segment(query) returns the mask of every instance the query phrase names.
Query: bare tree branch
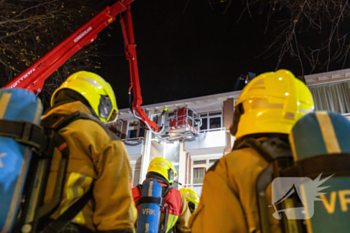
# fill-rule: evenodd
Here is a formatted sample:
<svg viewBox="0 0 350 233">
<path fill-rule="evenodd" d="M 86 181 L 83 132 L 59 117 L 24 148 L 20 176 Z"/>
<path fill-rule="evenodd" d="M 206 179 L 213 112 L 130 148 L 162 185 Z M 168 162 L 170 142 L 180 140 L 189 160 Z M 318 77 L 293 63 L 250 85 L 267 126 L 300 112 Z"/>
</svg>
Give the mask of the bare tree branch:
<svg viewBox="0 0 350 233">
<path fill-rule="evenodd" d="M 333 62 L 342 62 L 344 68 L 345 66 L 350 45 L 350 39 L 347 35 L 347 26 L 350 22 L 350 8 L 348 0 L 316 0 L 312 1 L 306 0 L 243 0 L 246 5 L 246 7 L 242 14 L 248 11 L 251 16 L 251 6 L 260 4 L 259 13 L 268 19 L 265 30 L 265 34 L 269 34 L 274 37 L 273 41 L 268 46 L 263 54 L 269 53 L 273 54 L 279 51 L 276 70 L 279 67 L 282 61 L 287 54 L 299 60 L 303 73 L 307 64 L 307 69 L 311 72 L 324 66 L 329 70 L 330 66 Z M 302 61 L 309 61 L 305 63 Z"/>
<path fill-rule="evenodd" d="M 0 86 L 3 86 L 52 49 L 67 37 L 84 24 L 107 5 L 105 0 L 100 1 L 97 4 L 95 0 L 78 0 L 74 1 L 66 0 L 33 0 L 29 1 L 17 0 L 0 0 Z M 46 81 L 41 95 L 44 105 L 48 106 L 51 93 L 71 74 L 82 69 L 93 71 L 100 68 L 100 63 L 98 60 L 101 56 L 97 49 L 100 43 L 94 42 L 79 51 L 63 65 L 52 74 Z"/>
</svg>

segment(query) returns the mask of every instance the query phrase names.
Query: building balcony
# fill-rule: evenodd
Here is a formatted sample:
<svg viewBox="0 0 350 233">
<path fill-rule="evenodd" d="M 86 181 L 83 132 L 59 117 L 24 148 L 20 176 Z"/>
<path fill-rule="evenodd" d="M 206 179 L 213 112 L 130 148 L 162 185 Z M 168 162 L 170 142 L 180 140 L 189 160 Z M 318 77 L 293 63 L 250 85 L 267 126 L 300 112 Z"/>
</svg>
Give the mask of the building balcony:
<svg viewBox="0 0 350 233">
<path fill-rule="evenodd" d="M 123 141 L 124 143 L 128 153 L 130 160 L 131 161 L 136 160 L 141 156 L 142 156 L 144 148 L 144 138 L 142 137 L 137 137 L 139 138 L 125 139 Z"/>
<path fill-rule="evenodd" d="M 217 128 L 215 129 L 203 130 L 199 132 L 199 137 L 195 137 L 190 139 L 186 139 L 184 144 L 184 148 L 186 152 L 187 152 L 191 155 L 198 155 L 215 154 L 219 154 L 223 153 L 226 147 L 227 143 L 226 132 L 226 128 Z"/>
</svg>

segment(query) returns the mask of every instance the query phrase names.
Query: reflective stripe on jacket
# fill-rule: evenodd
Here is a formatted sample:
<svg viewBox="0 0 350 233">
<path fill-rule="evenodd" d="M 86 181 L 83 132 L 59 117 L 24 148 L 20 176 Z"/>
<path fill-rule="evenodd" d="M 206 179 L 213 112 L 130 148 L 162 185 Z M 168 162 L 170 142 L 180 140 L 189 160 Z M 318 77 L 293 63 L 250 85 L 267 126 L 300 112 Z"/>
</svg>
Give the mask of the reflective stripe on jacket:
<svg viewBox="0 0 350 233">
<path fill-rule="evenodd" d="M 256 188 L 256 181 L 260 173 L 267 167 L 268 163 L 254 150 L 250 148 L 235 150 L 223 157 L 209 169 L 204 178 L 202 192 L 199 205 L 193 214 L 190 220 L 190 225 L 192 233 L 210 233 L 214 232 L 227 233 L 231 232 L 240 233 L 256 233 L 260 232 L 260 227 Z M 279 221 L 272 216 L 275 208 L 269 207 L 269 218 L 271 229 L 271 233 L 281 233 Z M 266 189 L 267 201 L 271 203 L 271 185 Z"/>
<path fill-rule="evenodd" d="M 107 130 L 94 121 L 82 119 L 78 119 L 61 129 L 59 132 L 67 142 L 69 150 L 69 160 L 66 177 L 66 184 L 64 189 L 63 198 L 58 208 L 51 217 L 55 219 L 67 209 L 71 204 L 88 191 L 93 182 L 93 197 L 77 216 L 72 221 L 84 226 L 94 231 L 106 231 L 131 233 L 134 229 L 133 202 L 130 185 L 131 177 L 131 168 L 128 155 L 123 142 L 118 140 Z M 88 108 L 82 103 L 77 101 L 57 106 L 50 110 L 47 114 L 42 117 L 43 119 L 52 114 L 69 114 L 78 111 L 91 114 Z M 52 199 L 60 157 L 59 153 L 55 151 L 50 171 L 47 189 L 44 202 L 47 203 Z"/>
<path fill-rule="evenodd" d="M 165 195 L 164 199 L 168 206 L 168 211 L 169 215 L 166 233 L 175 232 L 190 232 L 190 229 L 188 227 L 188 223 L 191 213 L 189 209 L 186 201 L 182 194 L 177 190 L 177 189 L 173 188 Z M 141 194 L 137 186 L 131 189 L 133 196 L 135 203 L 141 198 Z M 161 218 L 160 216 L 161 230 L 163 226 L 165 215 L 165 207 L 162 210 Z M 164 187 L 167 185 L 162 183 L 160 184 Z M 141 206 L 137 206 L 138 212 L 140 207 Z"/>
</svg>

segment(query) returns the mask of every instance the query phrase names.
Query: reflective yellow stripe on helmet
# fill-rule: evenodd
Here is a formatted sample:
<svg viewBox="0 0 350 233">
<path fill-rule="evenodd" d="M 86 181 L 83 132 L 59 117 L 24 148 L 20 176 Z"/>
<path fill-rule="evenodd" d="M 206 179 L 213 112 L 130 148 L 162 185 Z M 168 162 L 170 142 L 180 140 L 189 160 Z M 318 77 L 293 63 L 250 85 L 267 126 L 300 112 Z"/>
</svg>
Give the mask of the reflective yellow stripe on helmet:
<svg viewBox="0 0 350 233">
<path fill-rule="evenodd" d="M 71 173 L 68 179 L 66 186 L 66 193 L 67 199 L 65 203 L 60 212 L 60 214 L 61 214 L 67 210 L 69 206 L 83 196 L 85 188 L 90 186 L 92 182 L 92 178 L 78 173 L 74 173 Z M 85 220 L 83 216 L 83 213 L 80 211 L 76 217 L 71 221 L 78 224 L 84 224 Z"/>
</svg>

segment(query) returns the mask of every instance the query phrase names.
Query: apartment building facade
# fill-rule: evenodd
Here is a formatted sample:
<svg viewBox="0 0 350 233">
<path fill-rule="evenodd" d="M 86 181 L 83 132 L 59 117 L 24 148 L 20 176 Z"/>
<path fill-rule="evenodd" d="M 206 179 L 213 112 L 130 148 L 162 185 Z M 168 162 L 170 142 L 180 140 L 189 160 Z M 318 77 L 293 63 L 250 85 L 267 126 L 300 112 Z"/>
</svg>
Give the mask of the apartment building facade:
<svg viewBox="0 0 350 233">
<path fill-rule="evenodd" d="M 233 92 L 223 93 L 201 97 L 168 102 L 161 103 L 143 106 L 150 119 L 154 120 L 156 116 L 162 112 L 165 106 L 170 110 L 187 106 L 199 114 L 202 119 L 202 125 L 199 132 L 199 137 L 196 137 L 170 143 L 163 142 L 153 135 L 151 131 L 147 130 L 132 114 L 130 109 L 121 109 L 118 122 L 118 127 L 121 133 L 119 135 L 124 142 L 129 153 L 133 176 L 133 186 L 135 186 L 144 180 L 147 172 L 148 165 L 153 158 L 160 156 L 171 160 L 178 173 L 178 183 L 174 183 L 174 188 L 191 187 L 200 195 L 204 176 L 206 171 L 220 158 L 231 151 L 234 143 L 234 137 L 230 136 L 229 128 L 233 120 L 234 107 L 235 101 L 239 96 L 242 91 L 235 91 Z M 340 112 L 350 118 L 350 69 L 298 77 L 308 85 L 314 97 L 315 101 L 316 110 L 324 110 Z"/>
</svg>

